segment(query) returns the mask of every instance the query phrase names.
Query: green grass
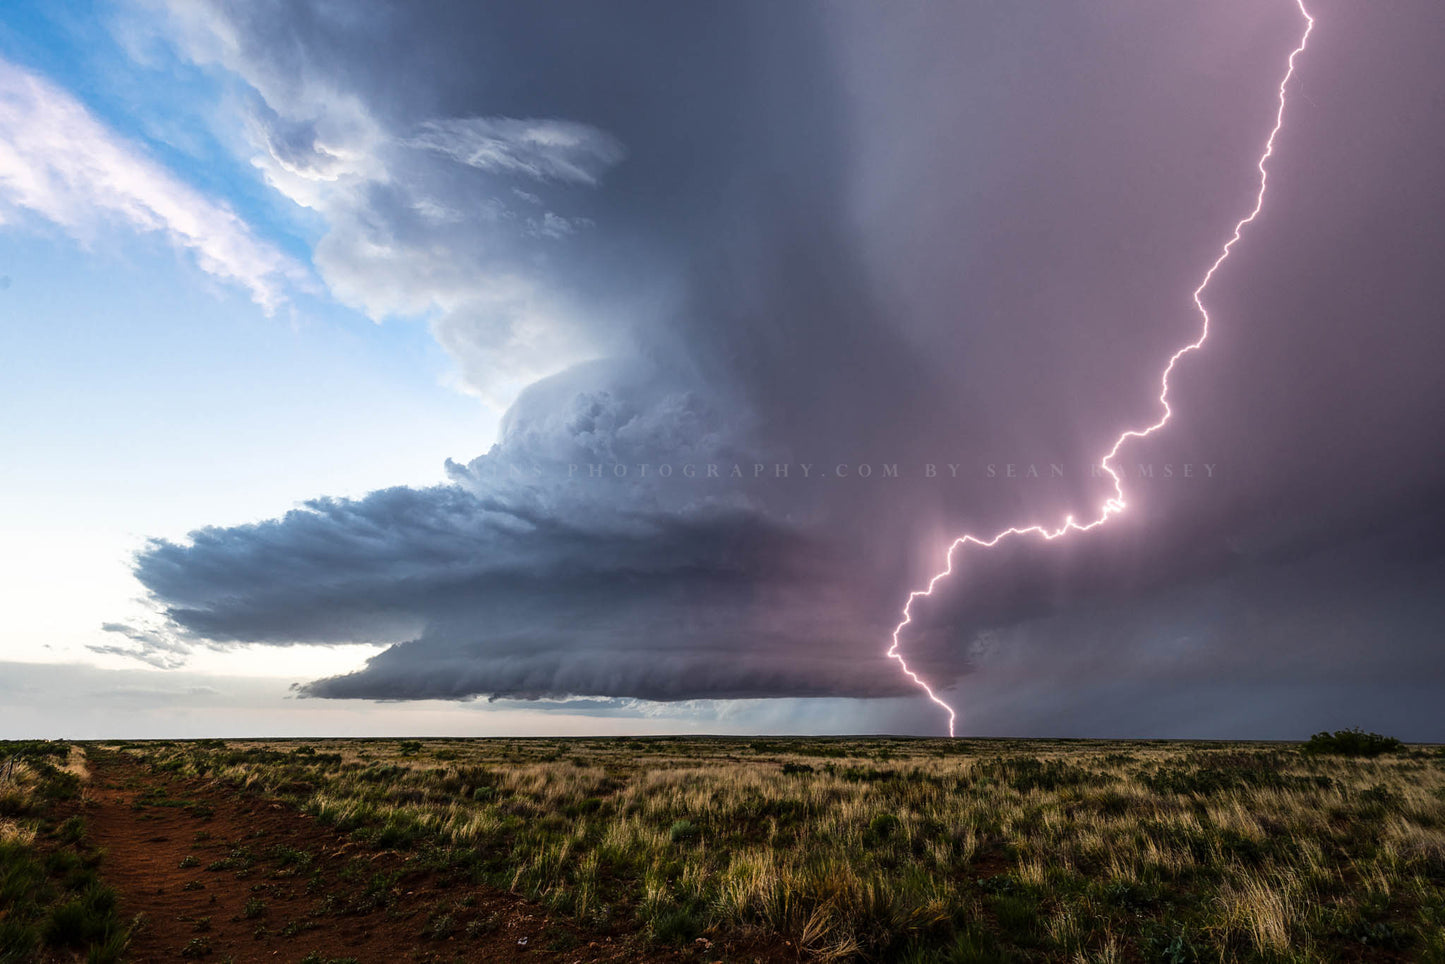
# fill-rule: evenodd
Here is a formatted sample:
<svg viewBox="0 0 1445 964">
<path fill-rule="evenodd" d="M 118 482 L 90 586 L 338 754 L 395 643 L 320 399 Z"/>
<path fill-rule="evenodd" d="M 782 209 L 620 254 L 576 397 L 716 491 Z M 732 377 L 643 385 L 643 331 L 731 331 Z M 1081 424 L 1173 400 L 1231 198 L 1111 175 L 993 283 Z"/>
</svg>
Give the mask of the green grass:
<svg viewBox="0 0 1445 964">
<path fill-rule="evenodd" d="M 40 741 L 0 744 L 0 799 L 7 803 L 0 811 L 0 963 L 84 959 L 94 964 L 106 964 L 122 960 L 130 931 L 118 918 L 115 892 L 99 878 L 100 855 L 86 845 L 87 823 L 78 812 L 61 818 L 62 808 L 71 809 L 80 793 L 81 779 L 71 766 L 79 766 L 83 757 L 72 763 L 70 745 Z"/>
<path fill-rule="evenodd" d="M 140 744 L 129 749 L 157 767 L 281 795 L 321 821 L 371 847 L 403 852 L 417 871 L 508 888 L 595 932 L 642 933 L 659 946 L 691 946 L 698 937 L 771 936 L 817 958 L 931 962 L 1048 961 L 1310 961 L 1391 955 L 1398 960 L 1445 961 L 1445 756 L 1432 748 L 1399 747 L 1376 755 L 1316 752 L 1317 744 L 865 739 L 656 739 L 344 741 Z M 399 882 L 358 877 L 351 910 L 390 906 Z M 442 908 L 426 920 L 432 936 L 471 934 L 450 909 Z M 306 855 L 276 849 L 267 858 L 279 867 L 306 868 Z M 227 870 L 251 859 L 233 851 Z"/>
</svg>

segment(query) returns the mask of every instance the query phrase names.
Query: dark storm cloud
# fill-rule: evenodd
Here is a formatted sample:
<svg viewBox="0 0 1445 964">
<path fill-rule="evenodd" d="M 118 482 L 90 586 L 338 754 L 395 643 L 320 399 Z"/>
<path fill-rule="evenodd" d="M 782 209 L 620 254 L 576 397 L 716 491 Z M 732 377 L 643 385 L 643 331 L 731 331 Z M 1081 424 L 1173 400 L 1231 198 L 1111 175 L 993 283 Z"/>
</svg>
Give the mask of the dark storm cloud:
<svg viewBox="0 0 1445 964">
<path fill-rule="evenodd" d="M 585 525 L 451 487 L 379 491 L 360 501 L 319 500 L 274 522 L 195 533 L 187 546 L 157 543 L 143 555 L 136 574 L 169 606 L 168 617 L 194 634 L 217 640 L 303 642 L 384 641 L 414 624 L 426 627 L 415 641 L 394 646 L 358 673 L 305 687 L 308 695 L 379 698 L 456 698 L 484 694 L 533 698 L 596 694 L 657 700 L 793 695 L 899 695 L 902 688 L 877 657 L 860 659 L 838 644 L 867 630 L 847 600 L 833 598 L 831 613 L 819 613 L 818 552 L 799 536 L 743 510 L 696 508 L 687 513 L 630 513 L 603 526 Z M 224 595 L 209 573 L 224 571 Z"/>
<path fill-rule="evenodd" d="M 827 647 L 799 645 L 801 640 L 847 629 L 843 620 L 786 626 L 808 602 L 797 570 L 807 547 L 800 538 L 747 512 L 723 509 L 675 514 L 633 514 L 607 527 L 583 526 L 449 487 L 426 490 L 399 489 L 375 493 L 360 501 L 317 501 L 272 523 L 197 533 L 187 547 L 160 543 L 146 553 L 137 573 L 159 597 L 172 601 L 168 616 L 196 634 L 219 640 L 335 642 L 377 638 L 389 628 L 420 622 L 426 627 L 416 641 L 394 647 L 358 674 L 310 686 L 313 695 L 407 698 L 464 697 L 479 693 L 531 697 L 595 694 L 658 699 L 842 692 L 898 693 L 892 677 L 879 678 L 877 663 L 831 658 Z M 223 567 L 227 594 L 220 597 L 205 573 Z"/>
<path fill-rule="evenodd" d="M 899 695 L 904 691 L 873 645 L 881 628 L 838 588 L 845 573 L 814 535 L 765 513 L 731 491 L 620 490 L 607 481 L 568 476 L 573 466 L 657 463 L 662 456 L 715 464 L 727 456 L 710 412 L 689 394 L 665 391 L 666 379 L 644 370 L 622 375 L 613 365 L 593 364 L 541 382 L 525 393 L 508 416 L 503 439 L 490 454 L 450 469 L 456 484 L 425 489 L 395 488 L 358 500 L 324 499 L 262 524 L 198 531 L 184 544 L 156 542 L 140 555 L 135 573 L 187 634 L 219 642 L 400 642 L 357 673 L 306 686 L 307 695 L 390 699 L 471 697 L 479 694 L 535 698 L 586 694 L 661 700 L 792 695 Z"/>
<path fill-rule="evenodd" d="M 452 486 L 315 502 L 281 519 L 151 546 L 136 571 L 183 636 L 223 641 L 395 643 L 358 672 L 310 684 L 310 695 L 365 698 L 887 696 L 906 692 L 879 654 L 906 590 L 927 578 L 953 533 L 1093 513 L 1107 490 L 1083 470 L 1037 483 L 986 478 L 985 463 L 1088 465 L 1122 427 L 1151 421 L 1161 359 L 1195 332 L 1189 291 L 1251 199 L 1276 85 L 1302 24 L 1292 3 L 1195 8 L 1122 1 L 1079 5 L 577 5 L 387 7 L 365 17 L 306 4 L 179 14 L 191 51 L 246 78 L 274 183 L 328 219 L 317 266 L 334 291 L 377 316 L 426 312 L 472 389 L 494 399 L 592 354 L 613 358 L 552 373 L 517 398 L 494 451 L 451 470 Z M 1129 513 L 1080 541 L 968 554 L 936 600 L 920 603 L 907 649 L 936 682 L 1019 692 L 1018 706 L 994 704 L 986 725 L 1068 718 L 1039 707 L 1077 682 L 1114 707 L 1130 692 L 1171 692 L 1222 717 L 1249 688 L 1307 678 L 1315 707 L 1368 664 L 1375 686 L 1442 672 L 1438 643 L 1442 469 L 1438 252 L 1445 246 L 1445 200 L 1432 174 L 1442 78 L 1432 54 L 1443 28 L 1424 3 L 1367 9 L 1319 2 L 1319 28 L 1299 71 L 1264 213 L 1207 294 L 1215 334 L 1176 374 L 1169 430 L 1124 451 L 1127 464 L 1210 463 L 1218 472 L 1190 482 L 1132 478 Z M 898 462 L 906 477 L 889 484 L 575 479 L 573 465 Z M 919 479 L 924 462 L 962 464 L 962 478 Z M 1084 727 L 1101 718 L 1083 702 L 1062 700 Z"/>
</svg>

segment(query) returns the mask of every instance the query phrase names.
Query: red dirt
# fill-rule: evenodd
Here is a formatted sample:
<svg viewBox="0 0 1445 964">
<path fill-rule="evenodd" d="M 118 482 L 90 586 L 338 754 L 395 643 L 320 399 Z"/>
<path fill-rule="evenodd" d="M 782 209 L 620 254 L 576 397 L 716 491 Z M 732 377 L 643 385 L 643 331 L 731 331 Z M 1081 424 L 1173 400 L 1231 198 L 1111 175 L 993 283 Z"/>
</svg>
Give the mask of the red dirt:
<svg viewBox="0 0 1445 964">
<path fill-rule="evenodd" d="M 121 754 L 94 752 L 87 807 L 90 844 L 103 849 L 102 875 L 119 893 L 123 919 L 145 915 L 131 942 L 128 959 L 139 962 L 180 960 L 298 962 L 313 952 L 322 960 L 353 959 L 361 964 L 409 961 L 644 962 L 782 962 L 797 956 L 777 946 L 702 943 L 676 951 L 644 947 L 635 935 L 590 934 L 515 895 L 409 868 L 402 853 L 369 849 L 281 802 L 214 784 L 155 772 Z M 284 856 L 310 855 L 299 869 Z M 445 914 L 452 920 L 436 937 L 438 919 Z"/>
</svg>

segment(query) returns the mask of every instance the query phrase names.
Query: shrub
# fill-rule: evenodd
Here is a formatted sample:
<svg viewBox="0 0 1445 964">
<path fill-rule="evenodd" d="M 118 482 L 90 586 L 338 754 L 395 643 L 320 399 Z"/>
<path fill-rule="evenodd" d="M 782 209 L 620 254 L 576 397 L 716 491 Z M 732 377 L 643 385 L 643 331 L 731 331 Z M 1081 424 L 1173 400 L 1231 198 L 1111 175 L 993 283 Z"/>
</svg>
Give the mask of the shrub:
<svg viewBox="0 0 1445 964">
<path fill-rule="evenodd" d="M 69 818 L 60 825 L 56 832 L 57 836 L 64 844 L 77 844 L 85 837 L 86 831 L 85 819 L 77 814 Z"/>
<path fill-rule="evenodd" d="M 1375 757 L 1383 754 L 1398 752 L 1402 747 L 1401 741 L 1395 738 L 1353 728 L 1332 732 L 1326 731 L 1314 734 L 1302 748 L 1302 752 L 1312 755 L 1334 755 L 1364 757 Z"/>
<path fill-rule="evenodd" d="M 703 930 L 703 924 L 695 910 L 690 907 L 673 907 L 662 912 L 651 923 L 651 932 L 654 939 L 665 944 L 684 944 L 694 939 Z"/>
<path fill-rule="evenodd" d="M 670 839 L 675 843 L 687 842 L 692 840 L 698 835 L 698 829 L 694 823 L 686 819 L 679 819 L 672 824 L 669 830 Z"/>
<path fill-rule="evenodd" d="M 110 935 L 117 925 L 115 916 L 116 896 L 114 890 L 97 883 L 93 883 L 76 897 L 52 908 L 44 929 L 46 941 L 55 946 L 79 946 L 102 941 Z"/>
</svg>

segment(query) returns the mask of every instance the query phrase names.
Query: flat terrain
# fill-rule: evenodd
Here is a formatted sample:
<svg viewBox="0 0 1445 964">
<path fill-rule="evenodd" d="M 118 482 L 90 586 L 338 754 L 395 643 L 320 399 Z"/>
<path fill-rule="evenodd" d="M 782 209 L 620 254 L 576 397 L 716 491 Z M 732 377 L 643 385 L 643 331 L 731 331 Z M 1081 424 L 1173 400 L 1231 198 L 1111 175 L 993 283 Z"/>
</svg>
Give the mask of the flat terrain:
<svg viewBox="0 0 1445 964">
<path fill-rule="evenodd" d="M 1372 758 L 1306 754 L 1290 744 L 866 739 L 165 741 L 85 746 L 91 772 L 83 807 L 103 878 L 118 894 L 121 919 L 145 915 L 130 937 L 129 959 L 339 960 L 774 961 L 842 959 L 915 962 L 1048 961 L 1445 961 L 1445 754 L 1435 747 L 1410 747 Z"/>
<path fill-rule="evenodd" d="M 158 773 L 122 756 L 96 754 L 88 812 L 91 842 L 104 853 L 104 879 L 119 892 L 121 912 L 144 915 L 130 940 L 127 957 L 140 962 L 182 959 L 301 960 L 379 962 L 467 959 L 495 961 L 633 961 L 639 955 L 604 936 L 591 943 L 545 910 L 495 888 L 469 886 L 461 896 L 444 877 L 428 869 L 414 872 L 404 854 L 359 844 L 291 807 L 258 793 L 237 794 L 216 783 Z M 456 906 L 443 923 L 436 908 Z M 464 939 L 465 954 L 452 946 Z"/>
</svg>

